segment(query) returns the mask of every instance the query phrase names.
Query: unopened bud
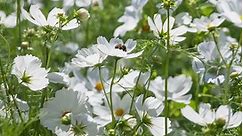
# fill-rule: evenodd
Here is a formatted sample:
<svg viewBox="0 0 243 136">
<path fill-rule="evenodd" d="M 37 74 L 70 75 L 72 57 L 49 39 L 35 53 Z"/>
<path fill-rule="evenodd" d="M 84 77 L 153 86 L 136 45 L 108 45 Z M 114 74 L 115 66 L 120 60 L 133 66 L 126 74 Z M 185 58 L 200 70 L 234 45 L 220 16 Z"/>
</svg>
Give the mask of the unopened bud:
<svg viewBox="0 0 243 136">
<path fill-rule="evenodd" d="M 21 44 L 21 48 L 27 49 L 29 46 L 29 42 L 23 41 Z"/>
<path fill-rule="evenodd" d="M 77 12 L 76 10 L 75 16 L 77 19 L 81 21 L 85 21 L 89 19 L 90 18 L 90 14 L 89 14 L 88 10 L 84 9 L 85 8 L 80 8 Z"/>
</svg>

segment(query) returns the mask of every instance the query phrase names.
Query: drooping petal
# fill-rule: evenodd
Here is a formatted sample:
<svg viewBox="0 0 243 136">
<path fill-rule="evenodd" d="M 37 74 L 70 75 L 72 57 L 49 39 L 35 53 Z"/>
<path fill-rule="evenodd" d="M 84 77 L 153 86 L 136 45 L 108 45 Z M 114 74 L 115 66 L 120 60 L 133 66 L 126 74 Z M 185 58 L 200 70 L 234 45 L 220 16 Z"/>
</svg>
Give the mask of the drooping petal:
<svg viewBox="0 0 243 136">
<path fill-rule="evenodd" d="M 182 115 L 189 120 L 194 123 L 198 124 L 202 126 L 206 126 L 207 125 L 203 118 L 189 106 L 188 105 L 182 109 L 181 110 Z"/>
</svg>

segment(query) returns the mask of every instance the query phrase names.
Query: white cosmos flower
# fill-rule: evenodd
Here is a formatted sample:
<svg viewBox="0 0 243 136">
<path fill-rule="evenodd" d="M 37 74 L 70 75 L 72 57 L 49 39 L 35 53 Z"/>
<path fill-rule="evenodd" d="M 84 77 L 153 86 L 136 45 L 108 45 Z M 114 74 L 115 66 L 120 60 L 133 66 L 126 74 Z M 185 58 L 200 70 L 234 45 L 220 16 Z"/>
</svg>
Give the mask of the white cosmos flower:
<svg viewBox="0 0 243 136">
<path fill-rule="evenodd" d="M 5 118 L 12 118 L 17 122 L 22 122 L 18 112 L 19 109 L 22 118 L 24 122 L 27 122 L 29 118 L 29 106 L 27 102 L 22 100 L 18 98 L 17 99 L 17 95 L 15 95 L 12 97 L 11 95 L 10 100 L 10 104 L 15 105 L 15 101 L 16 102 L 18 109 L 17 111 L 16 107 L 13 107 L 12 114 L 10 109 L 9 111 L 9 107 L 6 107 L 4 106 L 8 104 L 1 100 L 0 101 L 0 117 Z M 14 114 L 13 115 L 13 116 L 10 115 Z"/>
<path fill-rule="evenodd" d="M 97 128 L 95 123 L 90 119 L 91 117 L 88 111 L 89 111 L 87 103 L 87 99 L 85 93 L 80 92 L 71 90 L 64 89 L 56 91 L 54 98 L 44 103 L 44 105 L 42 109 L 41 108 L 40 120 L 41 124 L 45 127 L 46 127 L 54 133 L 58 129 L 60 129 L 67 132 L 71 130 L 75 127 L 79 125 L 82 126 L 87 126 L 85 127 L 84 128 L 84 133 L 85 131 L 88 135 L 91 133 L 93 134 L 97 132 Z M 89 129 L 92 128 L 92 131 Z"/>
<path fill-rule="evenodd" d="M 124 77 L 120 79 L 118 83 L 114 84 L 113 90 L 115 91 L 113 92 L 121 92 L 134 88 L 132 87 L 136 87 L 135 86 L 138 81 L 138 85 L 143 86 L 145 85 L 149 78 L 150 74 L 150 72 L 148 72 L 142 73 L 141 71 L 140 78 L 139 75 L 140 72 L 136 70 L 134 71 L 132 71 L 126 75 L 124 75 Z M 138 76 L 139 77 L 139 81 L 138 78 Z"/>
<path fill-rule="evenodd" d="M 107 55 L 116 57 L 121 58 L 129 59 L 130 58 L 134 58 L 139 56 L 144 52 L 142 51 L 135 53 L 131 53 L 136 47 L 136 41 L 132 40 L 133 39 L 128 39 L 124 44 L 122 40 L 118 38 L 113 38 L 108 42 L 105 37 L 100 36 L 99 38 L 98 36 L 98 46 L 97 46 L 100 51 Z"/>
<path fill-rule="evenodd" d="M 5 27 L 10 28 L 12 28 L 16 26 L 16 19 L 17 21 L 16 13 L 14 12 L 7 16 L 6 15 L 4 11 L 0 11 L 0 26 L 2 23 Z"/>
<path fill-rule="evenodd" d="M 192 81 L 190 77 L 186 77 L 185 75 L 178 75 L 180 76 L 170 77 L 168 79 L 168 100 L 172 100 L 181 103 L 189 104 L 192 96 L 191 94 L 187 94 L 190 90 L 192 85 Z M 155 80 L 151 81 L 149 89 L 155 94 L 156 98 L 160 99 L 160 100 L 164 101 L 165 90 L 164 86 L 165 82 L 165 80 L 160 77 L 157 77 Z"/>
<path fill-rule="evenodd" d="M 93 46 L 88 48 L 84 48 L 78 51 L 77 55 L 76 53 L 76 58 L 73 58 L 72 60 L 72 64 L 73 64 L 79 67 L 89 67 L 94 66 L 98 64 L 100 64 L 106 59 L 107 55 L 106 55 L 100 51 L 98 50 L 97 45 L 93 45 Z"/>
<path fill-rule="evenodd" d="M 185 25 L 187 27 L 187 31 L 190 32 L 194 33 L 198 31 L 197 30 L 195 27 L 192 26 L 195 24 L 192 24 L 192 16 L 190 16 L 188 12 L 182 12 L 178 14 L 177 14 L 175 18 L 175 22 L 177 26 Z"/>
<path fill-rule="evenodd" d="M 159 38 L 162 37 L 167 37 L 168 21 L 168 17 L 165 21 L 164 24 L 162 23 L 161 16 L 160 14 L 155 14 L 153 18 L 153 21 L 149 16 L 148 19 L 148 23 L 155 36 Z M 170 16 L 169 19 L 170 23 L 169 21 L 170 41 L 172 45 L 177 44 L 177 43 L 182 41 L 185 40 L 185 37 L 181 36 L 187 32 L 187 27 L 183 25 L 176 28 L 172 29 L 174 25 L 175 20 L 174 18 Z"/>
<path fill-rule="evenodd" d="M 226 45 L 229 45 L 225 43 L 225 44 L 221 46 L 222 45 L 217 45 L 219 46 L 219 50 L 218 52 L 217 47 L 215 43 L 216 42 L 211 41 L 207 42 L 206 41 L 201 43 L 198 46 L 198 51 L 200 55 L 200 58 L 202 58 L 207 62 L 213 62 L 217 60 L 223 61 L 222 60 L 222 59 L 219 53 L 220 50 L 220 54 L 221 52 L 223 58 L 225 59 L 223 60 L 228 60 L 231 56 L 232 54 L 230 50 L 230 47 Z"/>
<path fill-rule="evenodd" d="M 86 93 L 89 98 L 88 101 L 91 105 L 101 105 L 103 103 L 103 99 L 105 98 L 104 94 L 104 90 L 105 90 L 107 94 L 110 91 L 109 86 L 110 88 L 109 84 L 110 80 L 109 79 L 109 70 L 105 68 L 103 68 L 101 69 L 102 79 L 102 83 L 99 76 L 99 72 L 97 68 L 94 69 L 90 68 L 87 72 L 87 79 L 85 83 L 86 88 L 88 89 L 87 93 Z M 102 84 L 103 82 L 103 86 Z"/>
<path fill-rule="evenodd" d="M 235 24 L 236 26 L 241 27 L 242 27 L 242 0 L 219 0 L 216 2 L 215 3 L 219 12 L 229 21 Z"/>
<path fill-rule="evenodd" d="M 131 5 L 125 8 L 125 10 L 124 15 L 119 18 L 118 21 L 118 22 L 123 23 L 123 24 L 116 28 L 113 35 L 114 37 L 123 36 L 127 33 L 126 32 L 133 30 L 137 25 L 141 17 L 143 7 L 145 6 L 148 1 L 149 0 L 132 0 L 132 1 Z"/>
<path fill-rule="evenodd" d="M 65 13 L 63 9 L 57 8 L 53 8 L 49 13 L 47 19 L 46 18 L 40 10 L 38 5 L 31 5 L 29 11 L 31 13 L 29 13 L 24 9 L 22 9 L 22 13 L 25 18 L 34 24 L 38 26 L 42 26 L 43 27 L 48 26 L 55 27 L 59 28 L 59 27 L 63 30 L 68 30 L 76 28 L 79 26 L 77 19 L 73 19 L 71 20 L 66 24 L 60 24 L 59 20 L 59 16 L 65 16 Z"/>
<path fill-rule="evenodd" d="M 41 64 L 42 64 L 40 59 L 34 56 L 30 55 L 25 55 L 27 56 L 17 56 L 14 60 L 14 65 L 13 63 L 11 74 L 15 75 L 18 79 L 19 83 L 20 83 L 28 87 L 32 90 L 35 91 L 40 90 L 46 87 L 48 87 L 47 86 L 49 82 L 47 78 L 46 79 L 48 71 L 44 68 L 41 68 Z"/>
<path fill-rule="evenodd" d="M 163 110 L 164 106 L 161 100 L 158 99 L 153 97 L 149 97 L 144 100 L 144 103 L 143 100 L 144 95 L 139 95 L 141 96 L 138 96 L 135 102 L 135 106 L 141 120 L 144 121 L 145 125 L 150 131 L 154 136 L 164 136 L 165 134 L 165 118 L 163 117 L 158 117 L 161 113 Z M 168 128 L 168 132 L 170 132 L 173 130 L 170 128 L 171 124 L 170 120 L 168 120 L 167 125 L 169 129 Z"/>
<path fill-rule="evenodd" d="M 205 71 L 205 67 L 202 61 L 195 57 L 193 57 L 192 64 L 192 69 L 198 74 L 203 74 Z"/>
<path fill-rule="evenodd" d="M 233 128 L 238 126 L 240 125 L 242 120 L 241 113 L 242 112 L 235 112 L 233 115 L 233 112 L 229 105 L 222 105 L 215 111 L 216 110 L 211 110 L 211 105 L 209 104 L 201 103 L 199 107 L 199 113 L 198 113 L 195 111 L 189 106 L 188 105 L 182 109 L 181 110 L 182 115 L 186 118 L 194 123 L 195 123 L 202 126 L 206 126 L 214 123 L 217 125 L 224 126 L 225 129 Z"/>
<path fill-rule="evenodd" d="M 80 46 L 76 43 L 70 42 L 69 43 L 58 45 L 56 49 L 59 51 L 63 52 L 64 53 L 71 54 L 71 55 L 77 52 L 77 51 L 79 47 Z"/>
<path fill-rule="evenodd" d="M 200 33 L 200 31 L 206 32 L 210 31 L 210 30 L 215 28 L 219 26 L 224 22 L 225 18 L 221 16 L 221 15 L 217 13 L 214 13 L 209 16 L 211 17 L 207 17 L 203 16 L 200 18 L 199 19 L 197 18 L 193 20 L 193 23 Z"/>
<path fill-rule="evenodd" d="M 127 94 L 125 95 L 121 98 L 120 97 L 117 93 L 112 93 L 113 107 L 113 112 L 116 119 L 120 119 L 121 118 L 125 115 L 129 113 L 129 110 L 131 102 L 131 96 Z M 93 108 L 93 113 L 98 116 L 96 117 L 95 118 L 95 119 L 98 125 L 104 126 L 111 122 L 112 120 L 112 115 L 107 102 L 105 100 L 105 104 L 104 106 L 100 105 L 95 105 Z"/>
</svg>

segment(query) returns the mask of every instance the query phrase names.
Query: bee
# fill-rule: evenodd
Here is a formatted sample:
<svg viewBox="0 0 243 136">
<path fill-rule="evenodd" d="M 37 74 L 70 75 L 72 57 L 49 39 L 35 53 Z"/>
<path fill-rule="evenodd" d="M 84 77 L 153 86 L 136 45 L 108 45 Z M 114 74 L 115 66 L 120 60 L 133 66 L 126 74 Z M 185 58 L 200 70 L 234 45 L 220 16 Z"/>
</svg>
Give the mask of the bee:
<svg viewBox="0 0 243 136">
<path fill-rule="evenodd" d="M 125 51 L 126 53 L 127 50 L 125 45 L 119 44 L 115 46 L 115 49 L 119 49 Z"/>
</svg>

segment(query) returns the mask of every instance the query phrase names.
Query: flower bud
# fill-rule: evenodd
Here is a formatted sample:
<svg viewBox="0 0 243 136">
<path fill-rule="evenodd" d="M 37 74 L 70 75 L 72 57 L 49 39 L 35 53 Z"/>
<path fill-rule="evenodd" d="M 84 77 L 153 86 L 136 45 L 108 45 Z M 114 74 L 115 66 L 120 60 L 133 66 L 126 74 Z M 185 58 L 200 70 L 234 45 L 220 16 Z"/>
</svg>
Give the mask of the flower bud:
<svg viewBox="0 0 243 136">
<path fill-rule="evenodd" d="M 90 18 L 90 14 L 89 14 L 88 10 L 84 9 L 85 8 L 80 8 L 79 10 L 75 12 L 75 16 L 78 20 L 83 21 L 85 21 L 89 19 Z"/>
</svg>

